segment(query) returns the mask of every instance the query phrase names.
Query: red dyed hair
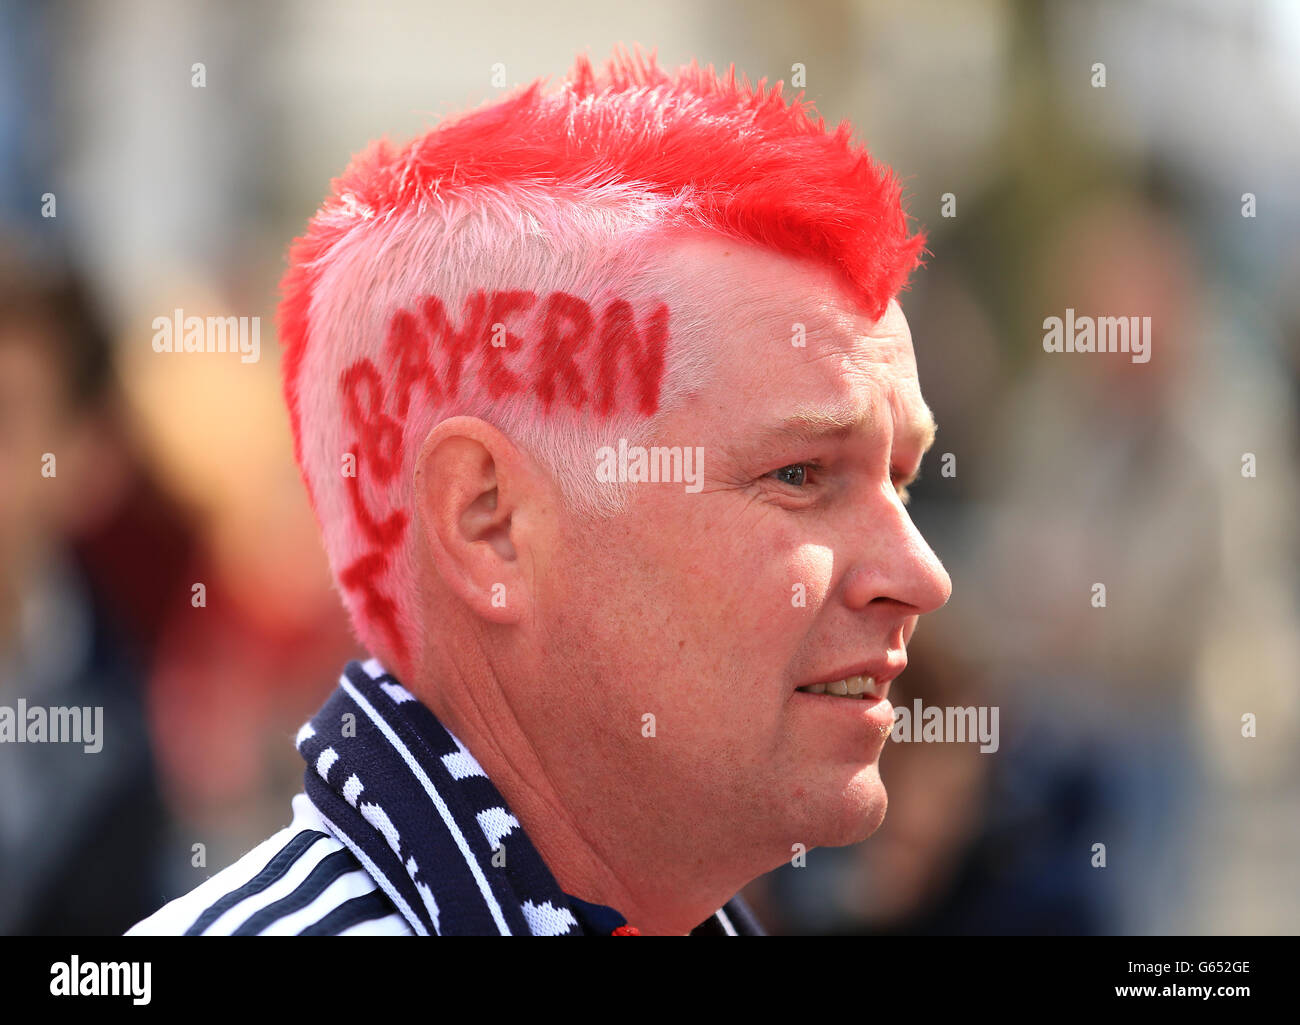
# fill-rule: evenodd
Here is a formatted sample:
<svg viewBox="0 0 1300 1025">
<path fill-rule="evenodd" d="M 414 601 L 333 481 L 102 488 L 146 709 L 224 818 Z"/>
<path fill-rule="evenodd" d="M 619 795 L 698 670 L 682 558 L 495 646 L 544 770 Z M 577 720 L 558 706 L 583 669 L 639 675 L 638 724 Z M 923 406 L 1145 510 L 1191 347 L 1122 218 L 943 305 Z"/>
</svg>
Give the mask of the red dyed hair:
<svg viewBox="0 0 1300 1025">
<path fill-rule="evenodd" d="M 598 75 L 587 58 L 579 58 L 566 81 L 549 92 L 540 80 L 515 93 L 447 121 L 399 149 L 382 139 L 354 159 L 290 252 L 279 314 L 285 393 L 293 429 L 295 454 L 319 518 L 321 511 L 304 456 L 299 380 L 305 354 L 313 343 L 312 306 L 321 281 L 348 238 L 368 227 L 458 202 L 473 206 L 477 196 L 522 188 L 549 189 L 580 201 L 585 193 L 613 187 L 665 201 L 665 227 L 694 227 L 832 267 L 850 300 L 876 320 L 919 262 L 925 236 L 908 232 L 898 179 L 853 141 L 848 122 L 831 131 L 801 97 L 788 102 L 780 89 L 737 79 L 733 67 L 724 78 L 695 64 L 672 73 L 659 68 L 652 57 L 620 52 Z M 359 623 L 363 640 L 376 634 Z M 353 616 L 367 617 L 361 606 L 353 606 Z M 337 577 L 339 557 L 330 551 Z"/>
</svg>

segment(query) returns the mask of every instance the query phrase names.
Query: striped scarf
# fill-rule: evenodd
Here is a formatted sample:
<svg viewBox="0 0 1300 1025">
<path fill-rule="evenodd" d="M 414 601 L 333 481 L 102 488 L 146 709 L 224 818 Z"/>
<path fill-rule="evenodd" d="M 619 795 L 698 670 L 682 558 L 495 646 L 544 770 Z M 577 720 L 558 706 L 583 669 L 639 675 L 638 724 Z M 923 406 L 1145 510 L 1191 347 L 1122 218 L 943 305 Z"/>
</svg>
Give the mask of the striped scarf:
<svg viewBox="0 0 1300 1025">
<path fill-rule="evenodd" d="M 613 909 L 585 902 L 564 893 L 479 763 L 448 729 L 374 659 L 346 665 L 338 687 L 323 707 L 298 733 L 297 747 L 307 762 L 304 791 L 328 827 L 370 874 L 418 935 L 536 935 L 633 934 L 624 917 Z M 739 900 L 731 902 L 695 931 L 699 934 L 763 934 Z"/>
</svg>

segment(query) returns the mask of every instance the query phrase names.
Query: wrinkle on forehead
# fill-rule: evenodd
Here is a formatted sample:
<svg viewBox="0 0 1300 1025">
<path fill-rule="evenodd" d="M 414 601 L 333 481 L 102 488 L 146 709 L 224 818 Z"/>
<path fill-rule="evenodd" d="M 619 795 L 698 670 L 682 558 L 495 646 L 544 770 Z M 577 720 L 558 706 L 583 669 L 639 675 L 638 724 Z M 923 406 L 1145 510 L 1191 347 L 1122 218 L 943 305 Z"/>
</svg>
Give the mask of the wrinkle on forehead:
<svg viewBox="0 0 1300 1025">
<path fill-rule="evenodd" d="M 863 414 L 863 402 L 888 403 L 896 425 L 914 435 L 904 424 L 924 425 L 931 417 L 920 395 L 908 324 L 896 299 L 876 322 L 858 309 L 838 285 L 833 271 L 810 260 L 800 260 L 718 237 L 687 237 L 663 249 L 648 267 L 647 273 L 668 297 L 677 331 L 691 333 L 703 342 L 701 355 L 708 364 L 708 402 L 721 399 L 741 417 L 760 406 L 771 416 L 774 391 L 789 397 L 781 412 L 822 404 L 855 403 Z"/>
<path fill-rule="evenodd" d="M 863 401 L 863 396 L 884 390 L 895 418 L 900 422 L 909 417 L 929 420 L 929 410 L 921 399 L 915 361 L 906 321 L 896 303 L 892 303 L 885 315 L 877 322 L 838 306 L 827 304 L 818 311 L 818 322 L 809 324 L 805 349 L 795 349 L 797 366 L 815 369 L 820 392 L 840 405 Z"/>
</svg>

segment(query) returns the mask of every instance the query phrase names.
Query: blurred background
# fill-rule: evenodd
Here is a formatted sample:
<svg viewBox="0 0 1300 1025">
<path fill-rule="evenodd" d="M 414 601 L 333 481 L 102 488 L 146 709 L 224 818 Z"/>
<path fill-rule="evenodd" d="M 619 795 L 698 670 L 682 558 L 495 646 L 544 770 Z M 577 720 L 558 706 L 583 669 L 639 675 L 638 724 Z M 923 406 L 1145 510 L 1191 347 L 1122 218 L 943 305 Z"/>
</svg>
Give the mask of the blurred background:
<svg viewBox="0 0 1300 1025">
<path fill-rule="evenodd" d="M 894 701 L 1000 708 L 997 753 L 969 744 L 888 743 L 882 762 L 890 812 L 873 840 L 773 872 L 745 891 L 773 933 L 1295 933 L 1300 931 L 1300 588 L 1296 527 L 1300 342 L 1300 4 L 1282 0 L 764 2 L 663 0 L 644 12 L 577 0 L 531 5 L 372 1 L 0 3 L 0 704 L 103 705 L 105 748 L 94 756 L 68 745 L 0 744 L 0 933 L 119 933 L 285 825 L 303 770 L 292 739 L 357 648 L 335 594 L 295 465 L 281 396 L 273 311 L 285 252 L 354 152 L 382 133 L 403 141 L 448 114 L 542 75 L 561 76 L 579 51 L 601 62 L 619 42 L 657 49 L 660 63 L 733 63 L 752 79 L 799 81 L 829 122 L 851 118 L 861 139 L 905 179 L 911 215 L 929 232 L 929 260 L 902 298 L 939 437 L 911 501 L 914 518 L 953 576 L 953 600 L 919 627 Z M 1091 315 L 1152 317 L 1152 359 L 1043 352 L 1043 320 L 1068 308 Z M 261 318 L 262 359 L 155 353 L 153 319 L 188 314 Z M 45 452 L 57 452 L 57 475 L 40 475 Z"/>
</svg>

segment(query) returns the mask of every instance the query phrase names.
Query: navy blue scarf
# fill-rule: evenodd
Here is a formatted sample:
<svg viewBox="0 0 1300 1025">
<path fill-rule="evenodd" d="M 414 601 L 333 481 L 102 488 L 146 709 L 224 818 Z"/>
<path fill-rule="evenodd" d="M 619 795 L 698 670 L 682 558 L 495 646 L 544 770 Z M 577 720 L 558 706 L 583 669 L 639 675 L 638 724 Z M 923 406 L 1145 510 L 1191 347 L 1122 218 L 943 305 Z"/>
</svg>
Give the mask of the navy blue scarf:
<svg viewBox="0 0 1300 1025">
<path fill-rule="evenodd" d="M 349 663 L 329 700 L 299 732 L 296 745 L 308 764 L 304 791 L 337 837 L 351 849 L 417 934 L 462 935 L 610 935 L 628 925 L 616 910 L 565 895 L 479 763 L 433 714 L 374 659 Z M 762 932 L 735 900 L 696 931 L 722 934 L 734 927 L 741 935 Z"/>
</svg>

